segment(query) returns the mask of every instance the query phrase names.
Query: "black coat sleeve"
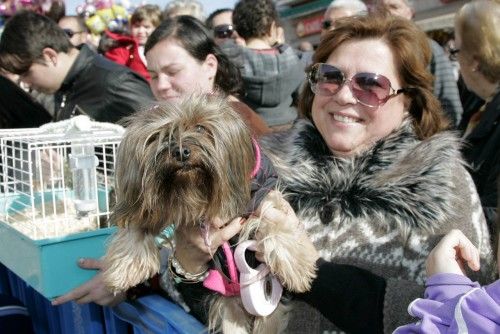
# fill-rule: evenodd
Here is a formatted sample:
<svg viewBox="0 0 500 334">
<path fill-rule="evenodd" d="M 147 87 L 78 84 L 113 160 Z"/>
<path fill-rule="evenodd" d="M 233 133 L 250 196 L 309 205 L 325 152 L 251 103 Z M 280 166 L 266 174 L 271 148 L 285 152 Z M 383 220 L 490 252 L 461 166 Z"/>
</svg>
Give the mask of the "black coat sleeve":
<svg viewBox="0 0 500 334">
<path fill-rule="evenodd" d="M 295 295 L 295 297 L 304 301 L 315 308 L 339 328 L 349 333 L 383 333 L 383 308 L 386 283 L 385 279 L 363 269 L 352 266 L 335 264 L 319 258 L 317 276 L 313 282 L 311 290 L 305 293 Z"/>
</svg>

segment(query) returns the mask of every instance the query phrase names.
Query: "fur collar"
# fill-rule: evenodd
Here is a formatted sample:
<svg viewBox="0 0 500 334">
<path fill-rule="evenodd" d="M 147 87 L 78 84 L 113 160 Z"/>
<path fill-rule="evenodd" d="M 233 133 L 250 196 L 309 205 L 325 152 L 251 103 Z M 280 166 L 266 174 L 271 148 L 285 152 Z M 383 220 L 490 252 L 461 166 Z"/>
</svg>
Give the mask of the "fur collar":
<svg viewBox="0 0 500 334">
<path fill-rule="evenodd" d="M 459 151 L 459 142 L 456 136 L 448 132 L 438 134 L 421 142 L 415 135 L 410 121 L 405 122 L 402 127 L 378 142 L 369 150 L 351 159 L 340 158 L 332 155 L 321 136 L 312 123 L 306 120 L 299 120 L 289 132 L 265 139 L 263 143 L 269 150 L 288 200 L 301 217 L 318 217 L 323 224 L 344 223 L 356 219 L 372 219 L 391 229 L 396 228 L 407 231 L 417 228 L 431 232 L 453 216 L 454 210 L 455 196 L 460 196 L 454 186 L 453 178 L 456 170 L 462 164 Z"/>
</svg>

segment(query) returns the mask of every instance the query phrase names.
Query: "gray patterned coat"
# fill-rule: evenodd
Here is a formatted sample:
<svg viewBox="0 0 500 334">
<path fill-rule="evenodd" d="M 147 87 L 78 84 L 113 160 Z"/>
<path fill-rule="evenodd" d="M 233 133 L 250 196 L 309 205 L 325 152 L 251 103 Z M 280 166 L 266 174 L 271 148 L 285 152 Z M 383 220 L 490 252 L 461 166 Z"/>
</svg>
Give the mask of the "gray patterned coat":
<svg viewBox="0 0 500 334">
<path fill-rule="evenodd" d="M 281 180 L 281 186 L 323 258 L 339 264 L 348 264 L 364 268 L 386 279 L 387 283 L 384 305 L 384 330 L 389 333 L 398 326 L 412 321 L 406 310 L 411 300 L 423 296 L 423 284 L 425 280 L 425 260 L 430 251 L 446 232 L 454 228 L 461 229 L 479 248 L 481 255 L 482 270 L 476 278 L 484 282 L 492 278 L 493 264 L 488 232 L 477 193 L 470 176 L 465 169 L 459 151 L 459 142 L 453 134 L 444 132 L 422 141 L 416 137 L 410 122 L 405 122 L 401 128 L 375 144 L 371 149 L 352 159 L 344 159 L 333 156 L 315 127 L 308 120 L 299 120 L 289 132 L 275 134 L 263 140 L 263 145 L 267 150 Z M 306 304 L 296 302 L 286 333 L 323 333 L 334 328 L 330 322 Z"/>
</svg>

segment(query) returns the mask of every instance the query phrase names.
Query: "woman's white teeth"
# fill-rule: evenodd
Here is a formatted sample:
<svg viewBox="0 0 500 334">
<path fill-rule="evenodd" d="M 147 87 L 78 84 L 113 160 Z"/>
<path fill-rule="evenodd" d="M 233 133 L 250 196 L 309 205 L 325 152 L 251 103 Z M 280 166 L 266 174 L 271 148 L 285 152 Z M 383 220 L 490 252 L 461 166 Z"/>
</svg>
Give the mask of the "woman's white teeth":
<svg viewBox="0 0 500 334">
<path fill-rule="evenodd" d="M 335 120 L 344 123 L 353 123 L 357 122 L 357 119 L 346 116 L 338 115 L 339 114 L 334 114 L 333 117 Z"/>
</svg>

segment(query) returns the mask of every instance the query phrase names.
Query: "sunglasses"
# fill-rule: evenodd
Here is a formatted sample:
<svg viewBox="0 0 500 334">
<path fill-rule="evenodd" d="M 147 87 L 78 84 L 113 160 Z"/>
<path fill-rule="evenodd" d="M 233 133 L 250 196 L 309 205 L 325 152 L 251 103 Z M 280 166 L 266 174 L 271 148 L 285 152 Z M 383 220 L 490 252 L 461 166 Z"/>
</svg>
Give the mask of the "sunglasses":
<svg viewBox="0 0 500 334">
<path fill-rule="evenodd" d="M 222 24 L 224 25 L 219 25 L 214 27 L 214 36 L 217 38 L 222 38 L 220 39 L 229 38 L 233 35 L 234 29 L 234 28 L 232 25 L 226 24 Z"/>
<path fill-rule="evenodd" d="M 79 34 L 85 32 L 83 31 L 74 31 L 70 29 L 63 29 L 64 33 L 70 38 L 72 38 L 75 34 Z"/>
<path fill-rule="evenodd" d="M 389 99 L 407 91 L 408 90 L 404 88 L 396 90 L 392 88 L 390 80 L 383 75 L 372 73 L 358 73 L 348 80 L 344 73 L 336 67 L 325 63 L 316 63 L 311 69 L 308 75 L 308 79 L 313 93 L 322 96 L 333 96 L 347 83 L 357 101 L 361 104 L 368 107 L 377 107 L 386 103 Z"/>
<path fill-rule="evenodd" d="M 456 61 L 457 59 L 458 54 L 460 51 L 460 49 L 456 48 L 450 48 L 448 52 L 449 52 L 449 59 L 453 61 Z"/>
<path fill-rule="evenodd" d="M 331 28 L 333 23 L 331 20 L 324 20 L 322 23 L 322 28 L 325 30 L 327 30 Z"/>
</svg>

